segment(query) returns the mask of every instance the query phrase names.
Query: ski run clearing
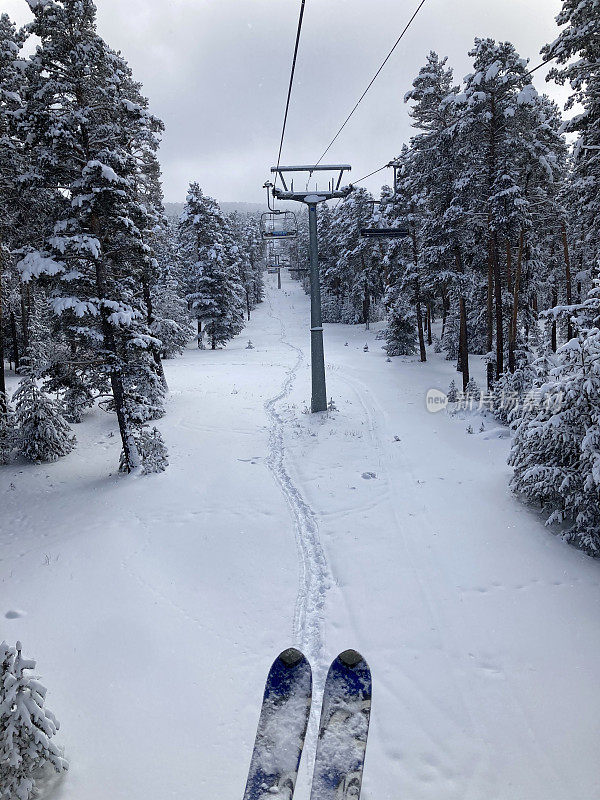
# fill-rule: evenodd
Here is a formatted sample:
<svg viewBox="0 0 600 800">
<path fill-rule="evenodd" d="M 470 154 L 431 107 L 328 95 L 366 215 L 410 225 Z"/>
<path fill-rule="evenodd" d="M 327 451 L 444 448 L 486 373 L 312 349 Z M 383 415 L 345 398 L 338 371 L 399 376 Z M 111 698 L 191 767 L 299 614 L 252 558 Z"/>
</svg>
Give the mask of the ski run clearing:
<svg viewBox="0 0 600 800">
<path fill-rule="evenodd" d="M 270 275 L 266 298 L 243 333 L 224 350 L 189 350 L 165 366 L 172 394 L 162 426 L 172 465 L 165 473 L 137 479 L 116 474 L 120 445 L 115 418 L 97 409 L 75 428 L 80 445 L 70 456 L 50 465 L 19 464 L 2 469 L 1 638 L 21 641 L 48 690 L 48 705 L 62 722 L 58 737 L 70 761 L 70 772 L 46 796 L 63 800 L 234 800 L 243 794 L 267 671 L 279 651 L 293 645 L 302 649 L 314 666 L 315 700 L 296 796 L 306 799 L 322 688 L 328 664 L 342 649 L 356 648 L 367 658 L 373 674 L 373 706 L 364 777 L 363 800 L 591 800 L 600 797 L 600 695 L 598 691 L 600 564 L 549 534 L 536 514 L 510 495 L 506 462 L 509 442 L 490 417 L 480 434 L 481 417 L 427 413 L 424 396 L 431 386 L 445 390 L 456 372 L 430 348 L 426 366 L 411 357 L 387 361 L 374 327 L 324 326 L 328 390 L 338 409 L 325 416 L 302 413 L 310 402 L 309 303 L 300 286 L 285 275 L 281 292 Z M 484 385 L 483 365 L 475 362 L 475 379 Z"/>
</svg>

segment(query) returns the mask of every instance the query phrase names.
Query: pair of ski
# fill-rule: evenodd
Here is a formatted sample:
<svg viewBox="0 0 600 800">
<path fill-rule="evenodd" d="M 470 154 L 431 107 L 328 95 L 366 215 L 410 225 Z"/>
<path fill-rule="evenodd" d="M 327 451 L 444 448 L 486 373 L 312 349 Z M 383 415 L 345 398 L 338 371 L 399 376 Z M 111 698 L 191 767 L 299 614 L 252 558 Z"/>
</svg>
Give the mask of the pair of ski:
<svg viewBox="0 0 600 800">
<path fill-rule="evenodd" d="M 291 800 L 295 786 L 309 718 L 312 696 L 312 672 L 309 662 L 300 651 L 292 648 L 282 652 L 272 665 L 267 679 L 257 733 L 243 800 Z M 371 707 L 371 674 L 367 662 L 353 649 L 339 655 L 332 663 L 326 677 L 310 800 L 359 800 Z"/>
</svg>

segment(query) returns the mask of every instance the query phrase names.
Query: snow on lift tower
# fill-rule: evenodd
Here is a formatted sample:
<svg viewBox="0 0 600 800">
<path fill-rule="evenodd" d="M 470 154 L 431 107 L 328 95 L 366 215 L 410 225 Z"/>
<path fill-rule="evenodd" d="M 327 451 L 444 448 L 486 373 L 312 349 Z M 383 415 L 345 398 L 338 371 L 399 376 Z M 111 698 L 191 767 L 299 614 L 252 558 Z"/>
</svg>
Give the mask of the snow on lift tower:
<svg viewBox="0 0 600 800">
<path fill-rule="evenodd" d="M 337 165 L 314 165 L 278 166 L 270 168 L 275 175 L 275 184 L 279 178 L 283 188 L 277 188 L 268 181 L 265 185 L 276 199 L 300 202 L 306 204 L 309 210 L 311 312 L 311 363 L 312 385 L 311 412 L 323 412 L 327 410 L 327 397 L 324 362 L 323 333 L 320 288 L 316 204 L 335 198 L 345 198 L 353 190 L 353 186 L 340 186 L 345 172 L 352 168 L 347 163 Z M 309 188 L 312 176 L 317 172 L 337 173 L 336 177 L 331 177 L 326 188 Z M 294 189 L 294 182 L 288 173 L 301 173 L 308 174 L 304 189 Z M 290 185 L 286 181 L 286 175 Z"/>
<path fill-rule="evenodd" d="M 381 213 L 375 217 L 375 206 L 387 205 L 388 204 L 393 205 L 399 202 L 397 191 L 399 164 L 393 160 L 386 166 L 393 167 L 394 173 L 393 185 L 394 189 L 392 197 L 388 200 L 384 201 L 368 201 L 371 208 L 371 219 L 375 223 L 360 227 L 360 236 L 366 238 L 404 238 L 409 236 L 409 230 L 407 226 L 399 227 L 381 226 Z"/>
</svg>

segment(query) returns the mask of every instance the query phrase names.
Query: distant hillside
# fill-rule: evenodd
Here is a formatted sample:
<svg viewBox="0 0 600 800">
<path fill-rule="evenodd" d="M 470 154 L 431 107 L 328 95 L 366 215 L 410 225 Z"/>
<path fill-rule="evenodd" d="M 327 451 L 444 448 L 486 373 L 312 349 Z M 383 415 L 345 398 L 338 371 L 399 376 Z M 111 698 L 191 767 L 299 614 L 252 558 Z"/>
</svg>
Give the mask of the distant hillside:
<svg viewBox="0 0 600 800">
<path fill-rule="evenodd" d="M 243 202 L 219 202 L 221 210 L 225 213 L 231 213 L 235 211 L 242 214 L 262 212 L 268 210 L 264 204 Z M 164 204 L 166 214 L 171 217 L 179 217 L 183 211 L 184 203 L 169 202 Z"/>
</svg>

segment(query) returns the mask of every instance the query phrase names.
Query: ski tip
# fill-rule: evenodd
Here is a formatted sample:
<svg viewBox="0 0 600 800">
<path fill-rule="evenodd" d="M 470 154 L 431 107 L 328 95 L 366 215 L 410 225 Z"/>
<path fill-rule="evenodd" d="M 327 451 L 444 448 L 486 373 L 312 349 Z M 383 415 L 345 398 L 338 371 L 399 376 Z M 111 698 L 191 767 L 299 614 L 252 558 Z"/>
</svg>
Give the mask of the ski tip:
<svg viewBox="0 0 600 800">
<path fill-rule="evenodd" d="M 364 661 L 362 655 L 355 650 L 349 649 L 339 654 L 338 658 L 344 665 L 350 668 L 354 668 L 359 664 Z"/>
<path fill-rule="evenodd" d="M 294 648 L 288 648 L 280 653 L 278 657 L 287 667 L 292 667 L 296 665 L 304 659 L 304 655 L 298 650 Z"/>
</svg>

